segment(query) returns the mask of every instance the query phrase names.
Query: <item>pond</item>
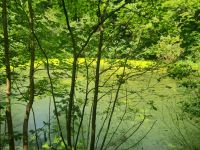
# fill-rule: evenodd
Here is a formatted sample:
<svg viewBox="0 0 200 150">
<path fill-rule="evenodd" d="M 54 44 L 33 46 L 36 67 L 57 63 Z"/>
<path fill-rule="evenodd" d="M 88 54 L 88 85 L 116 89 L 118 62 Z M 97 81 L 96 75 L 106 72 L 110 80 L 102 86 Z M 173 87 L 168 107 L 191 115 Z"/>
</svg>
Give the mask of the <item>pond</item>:
<svg viewBox="0 0 200 150">
<path fill-rule="evenodd" d="M 181 88 L 177 84 L 175 80 L 169 78 L 165 78 L 158 82 L 159 75 L 151 74 L 140 76 L 137 80 L 133 79 L 126 83 L 129 90 L 140 91 L 140 94 L 133 94 L 127 102 L 128 106 L 127 107 L 132 113 L 127 112 L 125 116 L 125 120 L 119 129 L 120 132 L 115 135 L 107 148 L 109 150 L 113 150 L 120 140 L 126 139 L 129 135 L 122 134 L 134 124 L 134 123 L 142 120 L 144 113 L 146 118 L 144 122 L 134 135 L 129 138 L 126 142 L 118 148 L 122 150 L 129 148 L 129 149 L 146 150 L 196 150 L 200 149 L 200 132 L 199 128 L 195 126 L 193 121 L 188 118 L 183 118 L 180 106 L 181 101 L 187 100 L 188 96 L 184 94 Z M 45 132 L 40 132 L 40 137 L 42 141 L 47 135 L 47 127 L 44 128 L 44 124 L 48 124 L 49 118 L 49 107 L 50 111 L 51 120 L 54 124 L 56 120 L 52 120 L 53 112 L 54 107 L 52 101 L 50 103 L 50 98 L 42 98 L 36 100 L 33 106 L 35 114 L 37 128 L 43 128 Z M 15 131 L 22 132 L 22 127 L 23 117 L 25 110 L 25 106 L 21 104 L 13 102 L 13 114 Z M 119 101 L 118 105 L 111 124 L 109 137 L 111 134 L 116 128 L 120 120 L 124 113 L 125 105 L 124 101 Z M 109 102 L 105 100 L 101 100 L 98 105 L 97 127 L 97 131 L 100 129 L 105 117 L 105 113 L 102 112 L 106 110 Z M 86 132 L 88 128 L 88 122 L 90 111 L 90 105 L 87 106 L 83 125 Z M 33 116 L 31 112 L 29 123 L 29 129 L 34 130 Z M 60 115 L 61 125 L 65 124 L 64 116 Z M 22 141 L 18 141 L 19 148 Z M 99 143 L 103 140 L 100 136 Z M 63 126 L 63 130 L 65 135 L 65 127 Z M 84 133 L 86 138 L 86 133 Z"/>
</svg>

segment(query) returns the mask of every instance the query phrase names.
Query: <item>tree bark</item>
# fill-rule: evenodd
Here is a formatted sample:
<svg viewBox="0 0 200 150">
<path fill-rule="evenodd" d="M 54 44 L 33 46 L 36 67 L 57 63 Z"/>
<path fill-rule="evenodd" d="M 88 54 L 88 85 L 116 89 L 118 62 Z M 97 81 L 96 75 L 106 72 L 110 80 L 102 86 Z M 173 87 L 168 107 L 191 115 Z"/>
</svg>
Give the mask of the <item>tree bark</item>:
<svg viewBox="0 0 200 150">
<path fill-rule="evenodd" d="M 71 132 L 73 129 L 72 125 L 73 115 L 74 98 L 75 92 L 76 80 L 77 64 L 78 57 L 77 54 L 77 44 L 75 40 L 73 32 L 71 27 L 70 24 L 68 13 L 68 12 L 65 6 L 65 2 L 66 1 L 62 0 L 62 4 L 64 12 L 65 18 L 66 18 L 66 22 L 70 35 L 72 43 L 73 53 L 73 59 L 72 72 L 71 85 L 69 97 L 69 103 L 68 110 L 66 107 L 66 122 L 67 138 L 67 142 L 70 148 L 71 146 L 72 148 L 72 132 Z"/>
<path fill-rule="evenodd" d="M 96 128 L 96 118 L 97 106 L 99 90 L 100 71 L 100 64 L 102 52 L 103 42 L 103 24 L 100 24 L 99 28 L 100 32 L 99 42 L 98 49 L 97 58 L 96 71 L 95 84 L 94 97 L 93 101 L 92 116 L 92 125 L 91 129 L 90 146 L 90 150 L 94 150 L 95 148 L 95 144 Z M 100 5 L 100 1 L 99 3 L 98 9 L 99 13 L 99 22 L 102 22 L 103 18 L 102 14 L 101 16 Z"/>
<path fill-rule="evenodd" d="M 39 142 L 38 138 L 37 127 L 35 113 L 33 108 L 31 109 L 32 111 L 33 118 L 34 126 L 35 132 L 34 130 L 35 134 L 36 142 L 36 146 L 37 150 L 41 149 L 39 147 Z"/>
<path fill-rule="evenodd" d="M 0 150 L 2 150 L 2 141 L 1 136 L 2 132 L 1 125 L 1 120 L 0 122 Z M 1 107 L 0 109 L 0 118 L 1 116 Z"/>
<path fill-rule="evenodd" d="M 28 0 L 29 17 L 29 21 L 30 35 L 31 40 L 30 47 L 30 60 L 31 60 L 30 64 L 29 81 L 29 99 L 28 103 L 26 107 L 26 110 L 23 125 L 23 150 L 28 150 L 28 124 L 29 120 L 30 112 L 31 111 L 34 100 L 34 69 L 35 53 L 35 49 L 34 34 L 32 33 L 33 29 L 33 13 L 32 4 L 32 0 Z"/>
<path fill-rule="evenodd" d="M 96 73 L 95 86 L 94 96 L 93 103 L 92 120 L 91 138 L 90 145 L 90 150 L 94 150 L 95 141 L 96 131 L 96 117 L 97 105 L 99 90 L 99 82 L 100 76 L 99 72 L 100 68 L 101 52 L 103 43 L 102 44 L 103 39 L 102 41 L 103 37 L 103 32 L 101 32 L 100 35 L 100 40 L 98 54 L 96 69 Z M 100 28 L 102 28 L 101 25 Z"/>
<path fill-rule="evenodd" d="M 6 111 L 6 115 L 8 131 L 9 149 L 12 150 L 16 149 L 15 148 L 14 138 L 13 127 L 12 119 L 11 106 L 11 102 L 10 98 L 11 92 L 11 76 L 10 61 L 9 48 L 8 31 L 8 25 L 7 8 L 7 0 L 3 0 L 3 11 L 2 16 L 3 24 L 4 42 L 4 53 L 5 57 L 6 73 L 6 104 L 7 102 Z"/>
<path fill-rule="evenodd" d="M 70 94 L 69 101 L 69 105 L 67 111 L 67 140 L 70 147 L 72 147 L 72 136 L 71 132 L 72 128 L 72 123 L 73 115 L 72 115 L 74 103 L 75 85 L 76 87 L 76 71 L 77 63 L 77 59 L 78 58 L 74 57 L 74 60 L 72 68 L 72 74 L 71 85 Z"/>
</svg>

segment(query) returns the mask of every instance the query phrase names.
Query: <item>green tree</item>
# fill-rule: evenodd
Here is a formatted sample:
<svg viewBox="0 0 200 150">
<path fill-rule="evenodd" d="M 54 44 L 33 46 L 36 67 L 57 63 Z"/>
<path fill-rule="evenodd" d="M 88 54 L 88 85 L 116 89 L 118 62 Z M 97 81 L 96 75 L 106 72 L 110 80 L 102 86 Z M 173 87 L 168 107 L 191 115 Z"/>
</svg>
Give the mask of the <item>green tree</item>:
<svg viewBox="0 0 200 150">
<path fill-rule="evenodd" d="M 7 4 L 8 6 L 7 0 L 5 0 L 1 3 L 3 4 L 2 13 L 3 28 L 4 42 L 4 54 L 6 70 L 6 104 L 7 102 L 6 109 L 6 115 L 8 130 L 9 150 L 14 150 L 15 148 L 14 138 L 13 125 L 12 119 L 11 106 L 11 98 L 10 100 L 11 92 L 11 75 L 10 58 L 9 42 L 8 31 L 8 25 L 7 8 Z"/>
<path fill-rule="evenodd" d="M 28 102 L 26 106 L 25 117 L 24 115 L 23 132 L 23 150 L 28 150 L 29 141 L 28 138 L 28 128 L 29 118 L 33 103 L 34 103 L 35 89 L 34 76 L 35 68 L 34 70 L 35 56 L 35 41 L 33 33 L 34 32 L 33 28 L 34 24 L 34 19 L 33 21 L 34 16 L 33 15 L 32 0 L 30 0 L 28 1 L 29 19 L 30 37 L 30 43 L 29 47 L 30 53 L 30 64 L 29 81 L 29 98 Z"/>
</svg>

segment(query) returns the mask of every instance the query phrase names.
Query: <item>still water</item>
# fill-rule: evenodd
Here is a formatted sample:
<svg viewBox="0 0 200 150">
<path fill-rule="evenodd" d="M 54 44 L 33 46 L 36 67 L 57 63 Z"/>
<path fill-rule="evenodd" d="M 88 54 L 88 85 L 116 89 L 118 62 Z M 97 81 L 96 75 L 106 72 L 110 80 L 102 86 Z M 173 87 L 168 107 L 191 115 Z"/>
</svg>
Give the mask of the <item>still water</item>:
<svg viewBox="0 0 200 150">
<path fill-rule="evenodd" d="M 140 112 L 145 112 L 147 118 L 141 127 L 126 143 L 122 145 L 119 149 L 123 150 L 133 145 L 142 139 L 135 147 L 129 149 L 146 150 L 200 150 L 200 131 L 198 127 L 199 124 L 194 122 L 187 118 L 181 118 L 180 101 L 187 99 L 187 95 L 184 96 L 179 90 L 176 84 L 172 79 L 166 79 L 161 82 L 148 90 L 142 93 L 143 98 L 135 97 L 134 100 L 137 101 L 137 107 Z M 53 106 L 52 101 L 50 104 L 50 98 L 46 98 L 44 99 L 40 99 L 35 101 L 33 108 L 35 113 L 36 123 L 37 128 L 42 128 L 46 122 L 48 124 L 49 116 L 49 107 L 50 109 L 50 116 L 53 117 Z M 20 104 L 14 103 L 13 106 L 14 109 L 13 112 L 15 131 L 22 132 L 22 127 L 23 117 L 25 110 L 25 106 Z M 129 128 L 130 124 L 134 120 L 131 120 L 131 114 L 127 114 L 127 119 L 123 126 L 120 130 L 125 130 Z M 136 81 L 132 81 L 128 83 L 130 88 L 134 89 L 133 85 L 137 85 L 136 89 L 140 86 L 144 86 Z M 33 116 L 31 112 L 29 124 L 29 129 L 34 130 Z M 102 124 L 102 118 L 100 114 L 97 118 L 97 130 L 100 129 L 100 124 Z M 119 120 L 113 119 L 111 130 L 116 127 Z M 107 149 L 111 150 L 114 149 L 116 143 L 112 141 L 110 145 Z M 107 105 L 105 101 L 104 103 L 99 103 L 99 112 L 101 112 L 100 106 Z M 41 133 L 39 138 L 43 139 L 47 135 Z M 151 106 L 147 103 L 152 101 L 155 108 L 149 107 Z M 61 124 L 64 125 L 65 121 L 64 117 L 61 117 Z M 86 115 L 89 115 L 89 108 L 86 109 Z M 117 110 L 118 114 L 116 115 L 122 115 Z M 146 136 L 146 134 L 151 128 L 151 130 Z M 20 147 L 20 140 L 18 143 Z M 88 120 L 87 116 L 85 120 Z M 86 122 L 84 126 L 87 126 Z M 154 125 L 152 128 L 152 123 Z M 65 129 L 63 125 L 63 130 Z M 143 135 L 145 138 L 143 139 Z"/>
</svg>

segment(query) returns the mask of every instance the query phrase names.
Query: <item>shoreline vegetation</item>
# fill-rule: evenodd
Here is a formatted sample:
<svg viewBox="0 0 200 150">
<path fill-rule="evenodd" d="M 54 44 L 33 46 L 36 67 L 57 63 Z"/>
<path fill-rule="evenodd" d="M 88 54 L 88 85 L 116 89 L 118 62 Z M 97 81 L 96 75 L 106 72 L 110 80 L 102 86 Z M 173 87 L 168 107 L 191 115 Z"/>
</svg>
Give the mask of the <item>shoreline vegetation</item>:
<svg viewBox="0 0 200 150">
<path fill-rule="evenodd" d="M 0 150 L 8 149 L 13 150 L 17 149 L 28 150 L 52 149 L 65 150 L 132 150 L 137 149 L 160 150 L 200 150 L 200 28 L 200 5 L 199 0 L 89 0 L 16 0 L 12 1 L 2 0 L 0 4 L 0 61 Z"/>
</svg>

